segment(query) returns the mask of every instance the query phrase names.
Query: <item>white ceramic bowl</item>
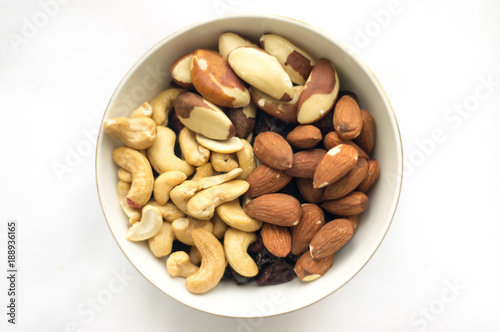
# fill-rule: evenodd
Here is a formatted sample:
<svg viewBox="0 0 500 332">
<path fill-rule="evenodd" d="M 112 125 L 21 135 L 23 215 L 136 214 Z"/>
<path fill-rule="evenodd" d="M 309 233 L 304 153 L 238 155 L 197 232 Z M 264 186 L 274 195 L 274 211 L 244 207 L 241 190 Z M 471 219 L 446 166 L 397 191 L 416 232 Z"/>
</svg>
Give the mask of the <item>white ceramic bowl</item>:
<svg viewBox="0 0 500 332">
<path fill-rule="evenodd" d="M 166 273 L 165 259 L 157 259 L 150 252 L 146 241 L 139 243 L 126 241 L 128 222 L 119 205 L 116 192 L 117 182 L 117 168 L 112 159 L 112 152 L 121 143 L 104 135 L 101 130 L 98 139 L 96 155 L 96 175 L 98 192 L 103 212 L 113 235 L 125 255 L 143 276 L 162 291 L 185 305 L 212 314 L 233 317 L 257 317 L 277 315 L 303 308 L 328 296 L 344 285 L 359 272 L 372 256 L 382 241 L 392 221 L 399 198 L 402 178 L 402 150 L 400 136 L 395 116 L 387 97 L 376 78 L 366 65 L 342 43 L 330 35 L 314 27 L 295 20 L 282 17 L 258 14 L 244 14 L 219 17 L 193 24 L 162 40 L 145 54 L 131 69 L 122 80 L 114 93 L 104 114 L 103 120 L 120 116 L 128 116 L 138 105 L 150 100 L 170 84 L 169 65 L 179 57 L 198 48 L 217 49 L 218 35 L 227 31 L 241 33 L 257 40 L 264 33 L 275 33 L 285 37 L 317 59 L 324 57 L 332 61 L 337 69 L 342 90 L 352 90 L 358 95 L 361 107 L 369 111 L 375 117 L 377 128 L 376 144 L 373 157 L 377 159 L 381 170 L 379 180 L 369 193 L 370 206 L 361 216 L 359 226 L 351 240 L 336 256 L 333 266 L 324 276 L 310 283 L 302 282 L 296 277 L 292 282 L 274 286 L 258 286 L 253 282 L 239 287 L 233 282 L 222 282 L 214 289 L 204 295 L 193 295 L 186 288 L 184 278 L 172 278 Z"/>
</svg>

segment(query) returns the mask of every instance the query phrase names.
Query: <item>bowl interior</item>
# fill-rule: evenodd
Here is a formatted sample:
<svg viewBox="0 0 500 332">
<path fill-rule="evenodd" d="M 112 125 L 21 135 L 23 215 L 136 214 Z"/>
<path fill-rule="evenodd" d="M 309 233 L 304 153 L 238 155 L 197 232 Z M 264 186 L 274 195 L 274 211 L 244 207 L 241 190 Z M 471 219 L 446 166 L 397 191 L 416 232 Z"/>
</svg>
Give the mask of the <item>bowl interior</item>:
<svg viewBox="0 0 500 332">
<path fill-rule="evenodd" d="M 367 262 L 377 249 L 389 227 L 395 212 L 401 186 L 402 164 L 402 152 L 399 131 L 393 111 L 385 94 L 374 76 L 358 57 L 350 53 L 347 47 L 333 37 L 307 24 L 281 17 L 261 15 L 231 15 L 194 24 L 164 39 L 145 54 L 126 75 L 113 95 L 102 120 L 122 116 L 127 116 L 139 105 L 154 98 L 157 94 L 169 86 L 170 79 L 169 70 L 170 64 L 179 57 L 197 48 L 207 48 L 216 50 L 219 35 L 226 31 L 238 32 L 256 40 L 264 33 L 275 33 L 285 37 L 317 59 L 324 57 L 333 62 L 339 74 L 341 90 L 353 90 L 358 96 L 361 107 L 367 110 L 374 116 L 377 127 L 376 143 L 373 157 L 379 161 L 381 171 L 379 179 L 369 194 L 370 206 L 360 217 L 359 227 L 350 241 L 336 256 L 333 266 L 324 276 L 311 283 L 302 282 L 296 278 L 291 282 L 279 285 L 258 287 L 254 282 L 239 287 L 231 282 L 222 282 L 214 289 L 205 295 L 193 295 L 185 287 L 183 278 L 172 278 L 166 273 L 165 259 L 157 259 L 150 252 L 146 241 L 139 243 L 129 242 L 125 238 L 129 222 L 119 206 L 116 193 L 117 181 L 117 168 L 112 159 L 112 151 L 121 144 L 106 136 L 100 130 L 96 155 L 96 168 L 97 186 L 102 208 L 111 231 L 123 252 L 137 269 L 152 283 L 168 295 L 188 306 L 213 314 L 234 317 L 256 317 L 276 315 L 299 309 L 320 300 L 335 291 L 351 279 Z"/>
</svg>

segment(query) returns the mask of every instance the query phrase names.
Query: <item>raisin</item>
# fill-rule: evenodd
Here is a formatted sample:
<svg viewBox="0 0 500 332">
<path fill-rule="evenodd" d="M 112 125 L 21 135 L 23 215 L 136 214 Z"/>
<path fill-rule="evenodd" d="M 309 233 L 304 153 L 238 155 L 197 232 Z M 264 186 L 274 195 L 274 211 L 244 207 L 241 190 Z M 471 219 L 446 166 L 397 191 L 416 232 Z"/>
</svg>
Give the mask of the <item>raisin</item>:
<svg viewBox="0 0 500 332">
<path fill-rule="evenodd" d="M 292 131 L 295 125 L 289 123 L 275 118 L 268 114 L 260 110 L 257 114 L 256 124 L 254 130 L 254 137 L 263 132 L 271 131 L 277 133 L 285 138 L 291 130 Z"/>
<path fill-rule="evenodd" d="M 293 178 L 287 185 L 277 192 L 280 193 L 287 194 L 295 198 L 302 204 L 307 203 L 307 202 L 302 196 L 299 189 L 295 178 Z"/>
<path fill-rule="evenodd" d="M 241 285 L 246 284 L 252 280 L 254 278 L 242 276 L 238 273 L 228 265 L 228 268 L 231 274 L 237 285 Z"/>
<path fill-rule="evenodd" d="M 292 280 L 295 275 L 294 268 L 289 264 L 284 261 L 279 261 L 271 264 L 266 267 L 259 275 L 257 279 L 257 284 L 262 286 L 263 285 L 274 285 L 288 282 Z"/>
<path fill-rule="evenodd" d="M 268 265 L 282 260 L 282 259 L 273 255 L 265 248 L 264 247 L 257 255 L 256 261 L 259 271 L 262 271 L 264 267 Z"/>
<path fill-rule="evenodd" d="M 248 247 L 249 254 L 257 254 L 264 249 L 264 245 L 260 233 L 258 233 L 257 236 L 257 240 Z"/>
<path fill-rule="evenodd" d="M 357 96 L 354 92 L 346 90 L 341 90 L 343 91 L 339 91 L 338 97 L 337 100 L 341 98 L 341 97 L 345 95 L 349 95 L 351 97 L 355 100 L 358 101 L 358 97 Z"/>
<path fill-rule="evenodd" d="M 329 112 L 329 113 L 318 121 L 312 124 L 313 125 L 317 127 L 321 132 L 323 137 L 328 133 L 334 130 L 333 123 L 333 112 Z"/>
<path fill-rule="evenodd" d="M 290 250 L 290 253 L 285 257 L 285 261 L 290 264 L 290 265 L 295 266 L 296 263 L 301 256 L 303 254 L 294 255 Z"/>
</svg>

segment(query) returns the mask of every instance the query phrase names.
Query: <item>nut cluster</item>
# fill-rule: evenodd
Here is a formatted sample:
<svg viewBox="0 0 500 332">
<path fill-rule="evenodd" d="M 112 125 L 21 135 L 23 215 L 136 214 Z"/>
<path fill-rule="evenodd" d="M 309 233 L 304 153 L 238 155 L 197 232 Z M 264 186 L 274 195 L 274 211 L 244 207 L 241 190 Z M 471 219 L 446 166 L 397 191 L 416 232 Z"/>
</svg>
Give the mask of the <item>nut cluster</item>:
<svg viewBox="0 0 500 332">
<path fill-rule="evenodd" d="M 375 124 L 371 114 L 360 108 L 353 93 L 340 91 L 338 75 L 332 62 L 324 58 L 316 60 L 286 39 L 274 34 L 264 34 L 260 39 L 260 45 L 239 34 L 228 32 L 219 36 L 219 50 L 197 49 L 177 59 L 169 68 L 175 87 L 167 89 L 132 112 L 131 116 L 105 120 L 103 127 L 104 133 L 124 144 L 113 152 L 113 160 L 119 166 L 117 191 L 119 202 L 131 225 L 126 238 L 131 241 L 148 241 L 152 253 L 158 258 L 166 257 L 166 269 L 170 275 L 184 277 L 189 291 L 199 294 L 208 292 L 230 273 L 240 285 L 256 277 L 259 285 L 273 284 L 289 281 L 295 275 L 306 282 L 317 279 L 332 266 L 335 253 L 348 242 L 357 226 L 359 216 L 368 206 L 368 193 L 378 176 L 378 162 L 370 157 L 375 141 Z"/>
</svg>

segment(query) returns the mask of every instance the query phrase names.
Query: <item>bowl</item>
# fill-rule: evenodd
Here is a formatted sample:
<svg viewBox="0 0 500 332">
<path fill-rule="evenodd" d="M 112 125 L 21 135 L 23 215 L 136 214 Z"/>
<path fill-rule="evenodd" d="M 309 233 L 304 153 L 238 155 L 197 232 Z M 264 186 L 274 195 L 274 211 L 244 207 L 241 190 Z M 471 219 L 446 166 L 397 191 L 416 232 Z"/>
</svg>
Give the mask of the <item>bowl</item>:
<svg viewBox="0 0 500 332">
<path fill-rule="evenodd" d="M 379 178 L 369 194 L 370 206 L 361 216 L 358 228 L 351 239 L 336 256 L 333 266 L 323 277 L 311 282 L 303 282 L 296 278 L 290 282 L 272 286 L 259 286 L 254 282 L 239 287 L 233 282 L 221 282 L 209 292 L 201 295 L 192 294 L 185 288 L 185 278 L 172 278 L 166 273 L 165 260 L 154 257 L 145 241 L 139 243 L 126 240 L 128 221 L 118 202 L 116 190 L 118 180 L 117 173 L 118 168 L 112 159 L 112 151 L 122 144 L 103 134 L 101 123 L 96 152 L 96 177 L 98 193 L 103 212 L 113 236 L 126 257 L 142 275 L 160 290 L 181 303 L 204 312 L 222 316 L 246 318 L 271 316 L 286 313 L 306 307 L 330 295 L 348 282 L 364 267 L 380 245 L 392 221 L 398 202 L 402 180 L 402 146 L 397 122 L 387 96 L 374 75 L 361 59 L 339 40 L 313 26 L 285 17 L 257 14 L 238 14 L 213 18 L 193 24 L 165 38 L 144 54 L 133 66 L 119 84 L 104 113 L 103 120 L 121 116 L 128 116 L 133 110 L 144 102 L 149 101 L 170 85 L 169 67 L 175 59 L 198 48 L 217 49 L 218 35 L 227 31 L 240 33 L 256 40 L 264 33 L 275 33 L 283 36 L 315 58 L 327 58 L 333 62 L 339 75 L 341 90 L 351 90 L 357 94 L 361 107 L 369 111 L 375 119 L 377 127 L 376 145 L 372 157 L 378 160 L 381 172 Z"/>
</svg>

